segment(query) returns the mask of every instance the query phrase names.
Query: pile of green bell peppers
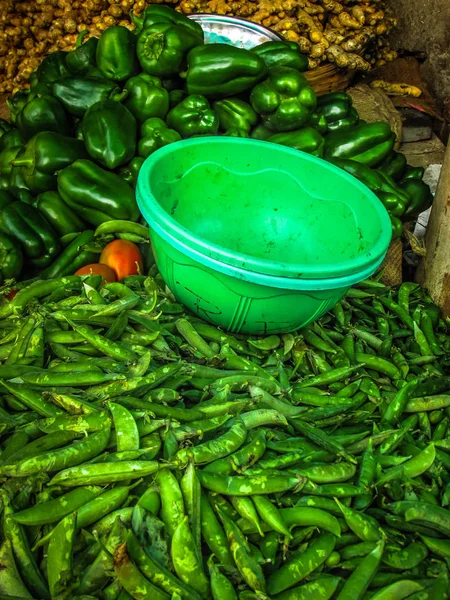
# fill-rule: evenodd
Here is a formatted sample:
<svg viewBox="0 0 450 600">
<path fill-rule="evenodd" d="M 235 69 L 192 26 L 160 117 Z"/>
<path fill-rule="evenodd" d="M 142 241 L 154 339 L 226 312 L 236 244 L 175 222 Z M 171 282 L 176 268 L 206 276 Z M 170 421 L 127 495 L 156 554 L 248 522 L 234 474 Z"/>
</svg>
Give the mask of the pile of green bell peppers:
<svg viewBox="0 0 450 600">
<path fill-rule="evenodd" d="M 293 41 L 268 41 L 249 50 L 225 44 L 205 44 L 204 33 L 199 23 L 166 6 L 151 3 L 139 17 L 133 14 L 134 32 L 123 26 L 108 27 L 99 38 L 80 32 L 73 52 L 51 52 L 30 77 L 30 89 L 17 92 L 7 100 L 11 121 L 0 120 L 0 281 L 19 277 L 24 263 L 32 276 L 44 268 L 47 275 L 59 270 L 51 266 L 63 247 L 81 248 L 89 236 L 85 232 L 111 219 L 139 219 L 134 192 L 139 171 L 145 159 L 161 147 L 192 136 L 219 135 L 253 138 L 283 145 L 329 160 L 361 181 L 375 193 L 391 215 L 394 236 L 401 235 L 402 225 L 430 206 L 433 194 L 422 180 L 424 169 L 408 166 L 405 156 L 395 149 L 395 135 L 385 122 L 367 123 L 361 119 L 346 92 L 333 92 L 317 97 L 308 80 L 308 60 Z M 80 252 L 78 264 L 93 257 L 91 251 Z"/>
</svg>

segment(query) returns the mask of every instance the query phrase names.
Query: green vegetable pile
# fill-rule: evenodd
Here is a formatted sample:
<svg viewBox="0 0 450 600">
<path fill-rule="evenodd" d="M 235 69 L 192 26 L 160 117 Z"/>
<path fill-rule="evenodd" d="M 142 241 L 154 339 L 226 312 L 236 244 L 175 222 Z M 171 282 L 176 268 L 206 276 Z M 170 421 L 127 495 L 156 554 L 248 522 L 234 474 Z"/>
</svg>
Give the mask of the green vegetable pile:
<svg viewBox="0 0 450 600">
<path fill-rule="evenodd" d="M 131 276 L 118 283 L 103 284 L 99 275 L 65 277 L 22 284 L 13 301 L 0 303 L 0 471 L 2 520 L 0 554 L 0 598 L 212 600 L 367 600 L 437 600 L 448 598 L 448 562 L 450 558 L 450 393 L 450 339 L 446 323 L 423 289 L 408 282 L 395 291 L 374 280 L 361 282 L 322 320 L 296 334 L 255 338 L 230 335 L 188 314 L 171 298 L 154 266 L 149 276 Z"/>
<path fill-rule="evenodd" d="M 18 92 L 8 100 L 12 122 L 0 121 L 0 279 L 34 277 L 45 269 L 56 272 L 52 265 L 77 235 L 112 219 L 139 220 L 139 214 L 133 191 L 139 170 L 145 158 L 162 146 L 193 136 L 218 134 L 263 139 L 323 157 L 352 174 L 374 191 L 391 215 L 394 238 L 402 234 L 402 221 L 411 221 L 432 203 L 429 187 L 422 181 L 423 169 L 408 167 L 405 156 L 394 150 L 395 136 L 386 123 L 367 123 L 360 120 L 348 94 L 339 91 L 317 98 L 302 72 L 307 69 L 308 61 L 294 42 L 266 42 L 251 51 L 223 44 L 204 45 L 204 32 L 198 23 L 165 6 L 151 4 L 140 19 L 133 17 L 137 28 L 132 32 L 123 26 L 113 26 L 105 30 L 100 39 L 91 38 L 84 42 L 85 32 L 80 34 L 77 48 L 70 52 L 57 51 L 47 56 L 30 78 L 31 90 Z M 86 250 L 85 245 L 77 244 L 80 254 Z M 82 266 L 91 254 L 88 247 Z"/>
</svg>

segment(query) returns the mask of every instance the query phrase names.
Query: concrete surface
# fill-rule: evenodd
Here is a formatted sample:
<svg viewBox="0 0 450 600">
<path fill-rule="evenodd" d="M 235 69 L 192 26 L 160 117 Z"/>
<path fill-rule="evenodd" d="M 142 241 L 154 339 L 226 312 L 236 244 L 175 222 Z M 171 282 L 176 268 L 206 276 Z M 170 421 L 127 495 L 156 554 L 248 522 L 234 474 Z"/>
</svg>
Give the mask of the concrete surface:
<svg viewBox="0 0 450 600">
<path fill-rule="evenodd" d="M 450 0 L 386 0 L 399 20 L 399 25 L 391 35 L 391 42 L 395 48 L 402 49 L 413 52 L 425 52 L 428 58 L 422 65 L 422 75 L 431 92 L 436 96 L 442 106 L 450 104 Z"/>
</svg>

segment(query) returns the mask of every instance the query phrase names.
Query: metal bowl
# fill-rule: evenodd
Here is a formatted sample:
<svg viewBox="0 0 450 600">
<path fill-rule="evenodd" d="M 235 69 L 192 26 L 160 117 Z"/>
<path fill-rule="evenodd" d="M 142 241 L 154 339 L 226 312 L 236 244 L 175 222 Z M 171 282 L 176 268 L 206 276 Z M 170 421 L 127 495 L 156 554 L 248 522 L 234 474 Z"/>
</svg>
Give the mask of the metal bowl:
<svg viewBox="0 0 450 600">
<path fill-rule="evenodd" d="M 268 41 L 278 41 L 284 39 L 280 35 L 263 26 L 244 19 L 233 17 L 214 14 L 193 14 L 188 16 L 200 24 L 205 32 L 205 44 L 212 44 L 216 43 L 229 44 L 241 48 L 250 49 L 258 45 Z"/>
</svg>

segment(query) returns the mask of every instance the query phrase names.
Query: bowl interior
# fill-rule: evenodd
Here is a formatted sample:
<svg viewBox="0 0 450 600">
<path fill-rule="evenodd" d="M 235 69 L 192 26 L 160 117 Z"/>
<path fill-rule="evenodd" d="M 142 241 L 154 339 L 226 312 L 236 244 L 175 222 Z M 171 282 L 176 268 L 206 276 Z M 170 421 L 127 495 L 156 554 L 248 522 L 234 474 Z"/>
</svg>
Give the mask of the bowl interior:
<svg viewBox="0 0 450 600">
<path fill-rule="evenodd" d="M 181 143 L 171 146 L 171 151 L 162 153 L 150 173 L 149 191 L 163 212 L 165 225 L 194 240 L 208 252 L 219 252 L 224 260 L 231 258 L 236 265 L 265 272 L 295 277 L 314 276 L 324 277 L 357 268 L 386 250 L 390 238 L 386 234 L 386 226 L 390 227 L 388 216 L 378 199 L 355 179 L 324 161 L 277 145 L 249 140 L 236 144 L 223 143 L 224 138 L 205 138 L 202 143 Z M 385 243 L 379 246 L 384 233 Z"/>
</svg>

